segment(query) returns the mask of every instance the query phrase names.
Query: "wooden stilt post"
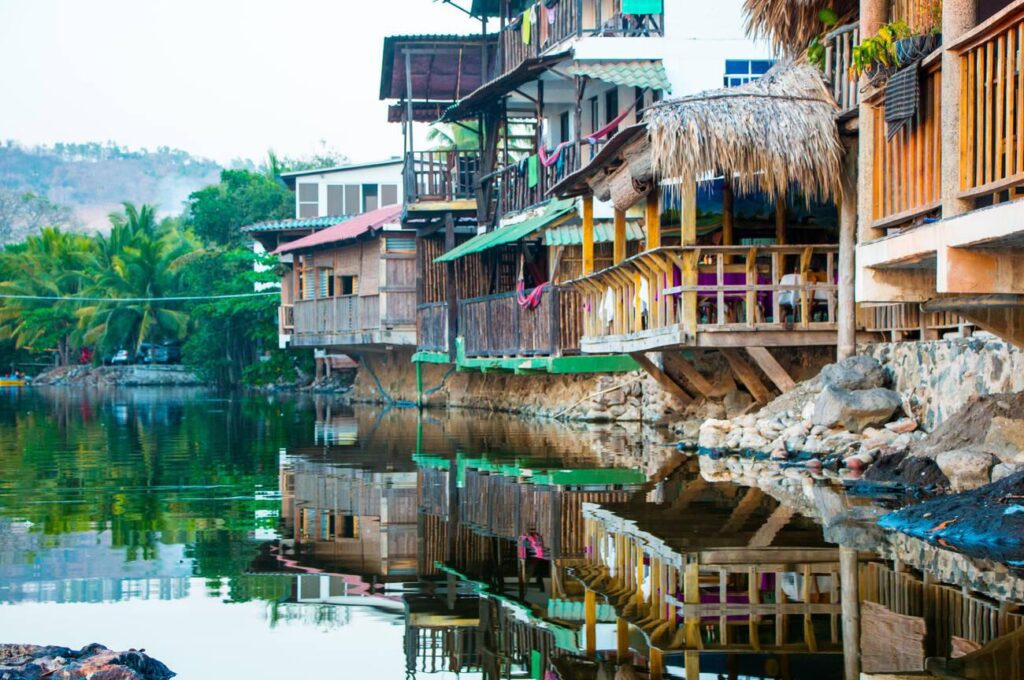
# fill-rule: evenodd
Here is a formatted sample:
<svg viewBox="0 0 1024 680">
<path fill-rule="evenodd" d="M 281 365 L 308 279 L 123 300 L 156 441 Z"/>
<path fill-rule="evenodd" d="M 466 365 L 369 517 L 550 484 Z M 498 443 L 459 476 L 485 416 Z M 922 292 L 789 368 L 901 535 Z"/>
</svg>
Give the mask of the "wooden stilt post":
<svg viewBox="0 0 1024 680">
<path fill-rule="evenodd" d="M 592 657 L 596 655 L 596 595 L 594 591 L 588 588 L 585 593 L 584 603 L 585 623 L 585 647 L 587 655 Z"/>
<path fill-rule="evenodd" d="M 415 365 L 417 393 L 417 405 L 422 408 L 423 405 L 423 377 L 422 362 L 416 362 Z"/>
<path fill-rule="evenodd" d="M 783 245 L 786 243 L 786 202 L 785 195 L 780 195 L 777 200 L 775 210 L 775 228 L 776 244 Z"/>
<path fill-rule="evenodd" d="M 630 655 L 629 630 L 628 622 L 624 619 L 618 616 L 617 620 L 616 637 L 617 646 L 616 651 L 616 659 L 619 664 L 626 663 Z"/>
<path fill-rule="evenodd" d="M 457 309 L 458 303 L 455 276 L 455 265 L 454 261 L 447 261 L 445 265 L 446 276 L 445 287 L 447 306 L 447 340 L 449 359 L 453 364 L 456 360 L 456 341 L 458 329 L 457 324 Z M 445 252 L 452 250 L 455 246 L 454 218 L 451 212 L 445 214 Z"/>
<path fill-rule="evenodd" d="M 841 191 L 839 217 L 838 292 L 837 317 L 838 334 L 837 343 L 837 356 L 839 360 L 852 356 L 856 353 L 856 310 L 854 289 L 855 281 L 855 249 L 856 245 L 858 192 L 857 156 L 858 152 L 855 144 L 845 149 L 841 180 Z"/>
<path fill-rule="evenodd" d="M 860 613 L 858 555 L 855 549 L 840 545 L 840 577 L 843 649 L 844 653 L 844 670 L 845 680 L 858 680 L 860 676 Z"/>
<path fill-rule="evenodd" d="M 722 245 L 729 246 L 735 245 L 734 234 L 734 196 L 732 186 L 732 173 L 727 171 L 724 175 L 723 180 L 722 206 L 723 210 L 722 235 Z M 727 255 L 724 259 L 726 264 L 730 264 L 733 259 L 731 255 Z"/>
<path fill-rule="evenodd" d="M 649 667 L 651 680 L 663 680 L 665 667 L 662 651 L 652 647 L 650 651 Z"/>
</svg>

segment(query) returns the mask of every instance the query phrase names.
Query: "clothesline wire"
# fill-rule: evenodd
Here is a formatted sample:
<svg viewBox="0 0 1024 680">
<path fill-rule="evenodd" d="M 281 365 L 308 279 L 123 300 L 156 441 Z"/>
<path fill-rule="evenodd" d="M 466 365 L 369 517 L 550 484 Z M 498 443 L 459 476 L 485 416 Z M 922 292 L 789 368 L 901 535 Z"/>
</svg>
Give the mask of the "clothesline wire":
<svg viewBox="0 0 1024 680">
<path fill-rule="evenodd" d="M 9 294 L 0 294 L 0 300 L 24 300 L 62 302 L 115 302 L 119 303 L 138 302 L 169 302 L 219 300 L 274 296 L 280 296 L 280 291 L 198 296 L 141 297 L 84 297 L 70 296 L 65 297 Z"/>
</svg>

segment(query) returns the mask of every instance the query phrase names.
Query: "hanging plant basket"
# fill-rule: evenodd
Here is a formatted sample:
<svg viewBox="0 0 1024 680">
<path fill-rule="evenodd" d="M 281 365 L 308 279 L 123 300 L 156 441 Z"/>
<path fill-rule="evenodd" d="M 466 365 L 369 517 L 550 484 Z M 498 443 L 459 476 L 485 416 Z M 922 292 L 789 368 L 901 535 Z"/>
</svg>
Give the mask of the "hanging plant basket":
<svg viewBox="0 0 1024 680">
<path fill-rule="evenodd" d="M 936 33 L 912 36 L 896 40 L 894 44 L 897 60 L 901 66 L 923 58 L 930 54 L 941 45 L 941 34 Z"/>
</svg>

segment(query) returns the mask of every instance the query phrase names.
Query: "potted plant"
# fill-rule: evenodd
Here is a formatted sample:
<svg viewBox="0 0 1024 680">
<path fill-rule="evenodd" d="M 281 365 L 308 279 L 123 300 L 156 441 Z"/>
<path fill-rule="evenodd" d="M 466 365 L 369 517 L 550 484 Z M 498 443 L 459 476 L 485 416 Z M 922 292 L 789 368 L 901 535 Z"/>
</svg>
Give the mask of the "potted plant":
<svg viewBox="0 0 1024 680">
<path fill-rule="evenodd" d="M 870 81 L 892 73 L 900 63 L 896 51 L 896 42 L 901 39 L 912 36 L 913 32 L 905 22 L 899 21 L 883 25 L 875 35 L 863 39 L 860 44 L 854 47 L 851 56 L 851 74 L 858 75 L 865 74 Z"/>
</svg>

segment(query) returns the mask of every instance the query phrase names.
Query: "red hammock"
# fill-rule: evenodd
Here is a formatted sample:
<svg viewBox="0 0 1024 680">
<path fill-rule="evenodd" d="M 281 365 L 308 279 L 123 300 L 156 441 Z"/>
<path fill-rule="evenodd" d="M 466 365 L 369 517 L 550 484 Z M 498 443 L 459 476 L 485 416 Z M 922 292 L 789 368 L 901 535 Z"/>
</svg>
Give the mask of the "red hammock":
<svg viewBox="0 0 1024 680">
<path fill-rule="evenodd" d="M 529 294 L 525 294 L 525 286 L 524 281 L 521 277 L 517 283 L 517 301 L 520 306 L 527 309 L 534 309 L 540 305 L 544 288 L 549 285 L 547 282 L 542 283 L 533 289 Z"/>
<path fill-rule="evenodd" d="M 634 105 L 628 108 L 618 115 L 603 128 L 589 135 L 585 138 L 588 142 L 592 142 L 606 136 L 618 127 L 618 126 L 632 110 L 636 106 L 635 102 Z"/>
</svg>

